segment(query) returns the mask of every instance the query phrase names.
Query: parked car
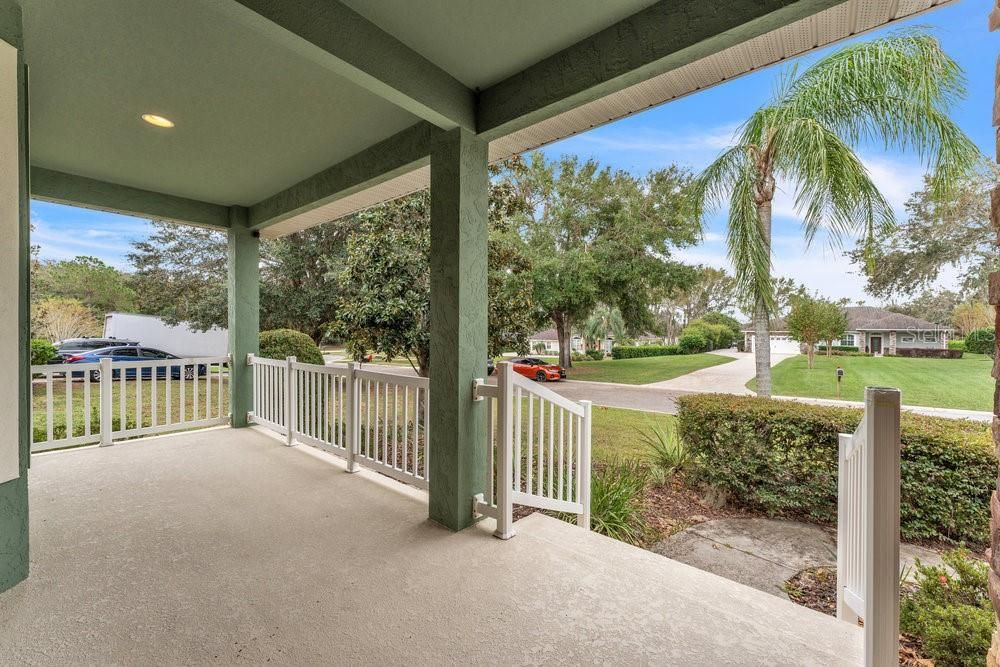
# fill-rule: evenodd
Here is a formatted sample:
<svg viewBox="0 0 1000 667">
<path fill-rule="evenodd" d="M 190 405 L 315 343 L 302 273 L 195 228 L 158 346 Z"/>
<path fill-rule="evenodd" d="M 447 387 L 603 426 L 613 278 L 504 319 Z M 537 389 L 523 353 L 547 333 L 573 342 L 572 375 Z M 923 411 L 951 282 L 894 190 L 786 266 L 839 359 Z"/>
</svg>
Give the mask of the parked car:
<svg viewBox="0 0 1000 667">
<path fill-rule="evenodd" d="M 109 358 L 114 362 L 156 361 L 180 358 L 176 356 L 156 349 L 128 345 L 108 347 L 68 356 L 63 363 L 69 364 L 90 363 L 100 363 L 101 359 Z M 182 373 L 181 366 L 162 366 L 155 369 L 157 378 L 166 378 L 169 367 L 171 379 L 180 379 Z M 186 379 L 193 379 L 195 375 L 194 364 L 184 366 L 182 376 Z M 144 380 L 153 377 L 153 368 L 141 368 L 141 376 Z M 136 368 L 125 368 L 125 379 L 134 379 L 136 375 Z M 207 372 L 207 364 L 197 364 L 197 374 L 203 377 Z M 90 376 L 93 381 L 99 381 L 101 376 L 100 370 L 90 370 Z M 121 369 L 113 370 L 113 378 L 119 378 Z M 83 377 L 84 373 L 80 371 L 74 371 L 73 377 Z"/>
<path fill-rule="evenodd" d="M 566 377 L 566 371 L 557 364 L 550 364 L 539 358 L 533 357 L 525 357 L 521 358 L 515 358 L 511 360 L 514 372 L 535 380 L 539 382 L 552 381 L 557 381 Z"/>
<path fill-rule="evenodd" d="M 119 339 L 112 337 L 101 338 L 91 337 L 82 337 L 62 340 L 54 344 L 57 354 L 47 363 L 54 364 L 64 363 L 68 357 L 78 355 L 112 346 L 135 346 L 139 345 L 138 341 Z"/>
</svg>

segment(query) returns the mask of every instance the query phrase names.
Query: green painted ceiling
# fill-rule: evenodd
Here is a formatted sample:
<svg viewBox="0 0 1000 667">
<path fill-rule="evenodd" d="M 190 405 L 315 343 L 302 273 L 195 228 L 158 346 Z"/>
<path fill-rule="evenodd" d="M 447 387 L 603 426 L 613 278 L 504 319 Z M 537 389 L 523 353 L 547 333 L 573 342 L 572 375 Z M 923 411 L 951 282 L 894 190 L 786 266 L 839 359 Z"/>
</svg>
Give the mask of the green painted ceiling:
<svg viewBox="0 0 1000 667">
<path fill-rule="evenodd" d="M 449 73 L 470 88 L 485 88 L 653 4 L 655 0 L 468 0 L 461 2 L 450 0 L 341 0 L 347 5 Z"/>
<path fill-rule="evenodd" d="M 112 182 L 222 204 L 252 204 L 415 123 L 418 119 L 218 12 L 218 0 L 23 0 L 26 57 L 30 70 L 31 163 L 43 167 Z M 173 130 L 153 129 L 138 118 L 145 112 L 161 114 L 177 122 Z"/>
</svg>

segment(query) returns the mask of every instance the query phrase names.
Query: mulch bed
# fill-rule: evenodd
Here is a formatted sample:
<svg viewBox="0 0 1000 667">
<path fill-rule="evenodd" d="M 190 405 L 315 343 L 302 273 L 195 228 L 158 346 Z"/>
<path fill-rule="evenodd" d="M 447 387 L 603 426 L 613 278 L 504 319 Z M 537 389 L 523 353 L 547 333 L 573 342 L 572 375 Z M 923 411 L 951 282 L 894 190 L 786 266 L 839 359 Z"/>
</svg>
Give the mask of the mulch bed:
<svg viewBox="0 0 1000 667">
<path fill-rule="evenodd" d="M 649 543 L 655 542 L 697 524 L 716 519 L 739 517 L 745 518 L 760 515 L 736 508 L 724 506 L 718 507 L 686 484 L 683 474 L 675 474 L 669 478 L 664 486 L 652 486 L 647 490 L 643 501 L 644 509 L 643 516 L 649 527 Z"/>
<path fill-rule="evenodd" d="M 820 567 L 803 570 L 786 582 L 785 590 L 791 600 L 799 604 L 828 615 L 836 616 L 836 572 L 834 568 Z M 900 640 L 899 663 L 905 667 L 933 667 L 934 662 L 922 657 L 919 639 L 902 633 Z"/>
</svg>

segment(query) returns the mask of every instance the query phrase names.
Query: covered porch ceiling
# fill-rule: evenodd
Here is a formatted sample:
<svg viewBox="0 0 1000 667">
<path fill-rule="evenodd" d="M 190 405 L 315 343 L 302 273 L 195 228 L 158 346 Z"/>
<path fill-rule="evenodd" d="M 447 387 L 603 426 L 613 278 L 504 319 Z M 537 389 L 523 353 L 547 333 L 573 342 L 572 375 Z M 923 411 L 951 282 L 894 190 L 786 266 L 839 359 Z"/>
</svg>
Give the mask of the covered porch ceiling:
<svg viewBox="0 0 1000 667">
<path fill-rule="evenodd" d="M 462 0 L 128 0 L 22 0 L 25 56 L 30 71 L 31 189 L 35 198 L 219 228 L 228 227 L 233 206 L 245 207 L 251 225 L 269 238 L 291 233 L 428 186 L 430 145 L 439 131 L 461 127 L 490 139 L 490 160 L 503 159 L 952 0 L 735 0 L 717 3 L 700 0 L 513 0 L 502 3 L 472 3 Z M 145 112 L 165 116 L 177 125 L 171 129 L 151 127 L 139 118 Z"/>
</svg>

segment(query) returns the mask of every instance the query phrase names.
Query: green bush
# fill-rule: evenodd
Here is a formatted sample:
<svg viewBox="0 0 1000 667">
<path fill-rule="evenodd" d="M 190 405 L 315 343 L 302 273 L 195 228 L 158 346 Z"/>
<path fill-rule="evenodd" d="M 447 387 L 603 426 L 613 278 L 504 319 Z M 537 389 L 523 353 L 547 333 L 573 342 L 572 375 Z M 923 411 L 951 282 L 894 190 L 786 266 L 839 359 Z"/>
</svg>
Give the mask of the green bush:
<svg viewBox="0 0 1000 667">
<path fill-rule="evenodd" d="M 635 544 L 640 542 L 646 533 L 646 525 L 643 518 L 641 502 L 643 493 L 649 481 L 650 474 L 648 468 L 635 460 L 619 460 L 594 471 L 591 482 L 591 527 L 594 531 L 619 540 Z"/>
<path fill-rule="evenodd" d="M 972 353 L 993 355 L 995 351 L 995 334 L 993 329 L 987 328 L 972 331 L 964 338 L 965 346 L 965 351 Z"/>
<path fill-rule="evenodd" d="M 586 357 L 592 360 L 597 361 L 603 360 L 604 356 L 604 352 L 599 349 L 586 350 L 585 355 Z"/>
<path fill-rule="evenodd" d="M 916 565 L 917 590 L 902 599 L 900 609 L 900 630 L 920 639 L 923 653 L 941 667 L 969 667 L 982 665 L 994 631 L 994 616 L 989 598 L 987 585 L 988 571 L 987 565 L 970 557 L 965 550 L 956 550 L 944 555 L 943 559 L 948 567 Z"/>
<path fill-rule="evenodd" d="M 699 319 L 710 324 L 723 325 L 730 329 L 732 341 L 737 341 L 743 339 L 742 327 L 739 321 L 733 317 L 717 311 L 710 311 Z"/>
<path fill-rule="evenodd" d="M 686 335 L 702 335 L 708 343 L 706 349 L 721 349 L 731 347 L 735 339 L 732 331 L 728 326 L 721 324 L 713 324 L 700 319 L 695 319 L 681 332 L 681 339 Z"/>
<path fill-rule="evenodd" d="M 688 333 L 681 336 L 678 341 L 678 348 L 682 354 L 691 354 L 704 352 L 708 349 L 709 343 L 703 335 L 698 333 Z"/>
<path fill-rule="evenodd" d="M 966 345 L 964 339 L 957 339 L 948 341 L 948 349 L 953 350 L 966 351 Z"/>
<path fill-rule="evenodd" d="M 260 356 L 273 359 L 283 359 L 289 356 L 295 356 L 299 362 L 314 364 L 325 364 L 322 355 L 318 347 L 308 335 L 291 329 L 278 329 L 261 332 L 259 338 Z"/>
<path fill-rule="evenodd" d="M 617 359 L 622 359 L 639 358 L 661 356 L 670 356 L 680 354 L 679 346 L 675 345 L 646 345 L 642 346 L 616 346 L 612 347 L 612 358 Z"/>
<path fill-rule="evenodd" d="M 40 365 L 47 364 L 57 353 L 55 346 L 47 340 L 35 338 L 30 341 L 30 360 L 31 365 Z"/>
<path fill-rule="evenodd" d="M 582 353 L 575 351 L 571 351 L 571 359 L 573 362 L 584 361 L 588 360 L 588 356 Z"/>
<path fill-rule="evenodd" d="M 861 419 L 861 410 L 819 406 L 747 396 L 699 394 L 679 398 L 679 434 L 698 461 L 697 474 L 700 480 L 725 492 L 734 503 L 769 513 L 824 522 L 836 520 L 837 495 L 838 433 L 852 433 Z M 936 418 L 904 412 L 901 418 L 901 532 L 909 539 L 933 538 L 980 543 L 986 542 L 989 515 L 988 502 L 996 481 L 996 467 L 988 423 Z"/>
</svg>

